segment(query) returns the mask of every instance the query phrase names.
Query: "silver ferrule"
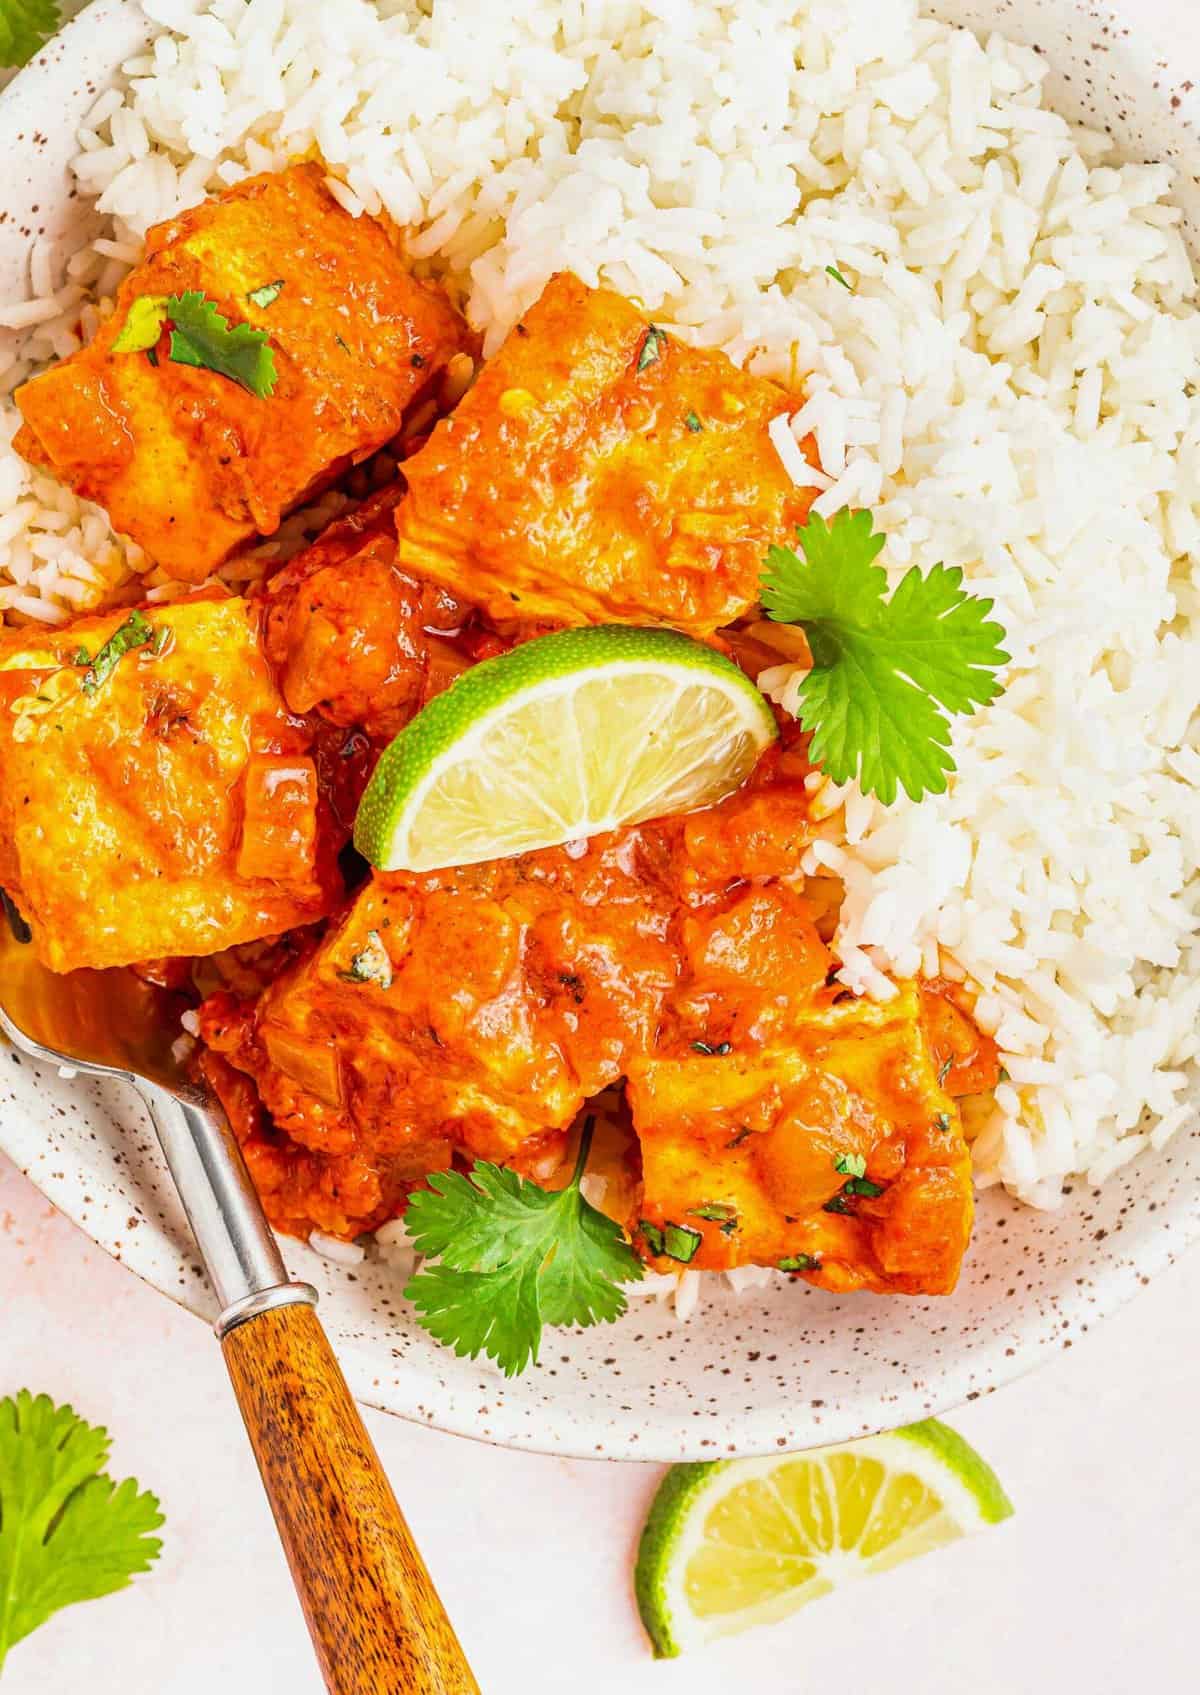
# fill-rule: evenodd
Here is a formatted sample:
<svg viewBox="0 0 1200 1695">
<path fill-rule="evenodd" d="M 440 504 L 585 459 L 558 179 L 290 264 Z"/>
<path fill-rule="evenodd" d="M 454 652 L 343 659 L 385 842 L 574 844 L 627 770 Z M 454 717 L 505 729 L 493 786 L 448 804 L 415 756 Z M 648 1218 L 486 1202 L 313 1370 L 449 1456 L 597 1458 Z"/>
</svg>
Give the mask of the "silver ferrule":
<svg viewBox="0 0 1200 1695">
<path fill-rule="evenodd" d="M 317 1291 L 309 1283 L 289 1282 L 251 1294 L 223 1310 L 215 1322 L 214 1329 L 218 1338 L 222 1339 L 232 1330 L 245 1321 L 281 1307 L 298 1304 L 317 1305 Z"/>
<path fill-rule="evenodd" d="M 308 1285 L 292 1283 L 245 1164 L 240 1147 L 219 1105 L 186 1086 L 172 1090 L 140 1077 L 134 1083 L 145 1101 L 220 1307 L 219 1333 L 268 1306 L 299 1300 L 315 1303 L 316 1294 Z M 266 1306 L 250 1307 L 253 1300 L 266 1301 Z"/>
</svg>

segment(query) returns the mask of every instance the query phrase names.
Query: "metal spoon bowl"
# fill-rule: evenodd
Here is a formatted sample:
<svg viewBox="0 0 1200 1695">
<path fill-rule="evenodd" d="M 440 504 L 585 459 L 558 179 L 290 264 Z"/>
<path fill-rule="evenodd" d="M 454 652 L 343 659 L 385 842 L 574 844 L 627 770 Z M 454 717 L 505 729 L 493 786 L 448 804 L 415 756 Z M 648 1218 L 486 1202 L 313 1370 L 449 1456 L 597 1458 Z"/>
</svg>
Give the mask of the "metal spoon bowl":
<svg viewBox="0 0 1200 1695">
<path fill-rule="evenodd" d="M 178 1061 L 180 999 L 124 970 L 52 974 L 36 960 L 32 945 L 0 940 L 0 1030 L 16 1048 L 37 1062 L 130 1083 L 145 1102 L 221 1308 L 215 1326 L 326 1682 L 337 1695 L 410 1691 L 430 1695 L 478 1695 L 476 1683 L 402 1515 L 314 1310 L 318 1296 L 309 1284 L 291 1280 L 232 1131 L 218 1104 L 182 1071 Z"/>
</svg>

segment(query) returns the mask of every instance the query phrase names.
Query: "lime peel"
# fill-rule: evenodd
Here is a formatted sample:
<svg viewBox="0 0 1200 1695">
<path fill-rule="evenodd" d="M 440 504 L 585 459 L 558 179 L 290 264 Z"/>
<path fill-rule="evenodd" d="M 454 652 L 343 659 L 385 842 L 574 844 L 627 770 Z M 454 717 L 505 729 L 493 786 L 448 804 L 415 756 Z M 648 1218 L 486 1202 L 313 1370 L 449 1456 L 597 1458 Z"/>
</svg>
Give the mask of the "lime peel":
<svg viewBox="0 0 1200 1695">
<path fill-rule="evenodd" d="M 385 750 L 361 802 L 355 828 L 355 846 L 378 869 L 419 871 L 468 864 L 568 842 L 648 819 L 712 804 L 739 786 L 778 731 L 770 707 L 736 665 L 712 648 L 674 631 L 623 626 L 591 626 L 538 637 L 467 671 L 423 709 Z"/>
<path fill-rule="evenodd" d="M 635 1591 L 641 1617 L 658 1658 L 673 1657 L 712 1638 L 778 1620 L 845 1583 L 890 1567 L 1009 1517 L 1014 1509 L 992 1469 L 960 1435 L 932 1418 L 901 1429 L 839 1445 L 762 1459 L 715 1461 L 672 1466 L 660 1486 L 642 1533 L 635 1573 Z M 739 1568 L 743 1592 L 761 1584 L 761 1596 L 745 1593 L 739 1606 L 721 1603 L 738 1598 Z M 730 1540 L 730 1519 L 741 1533 Z"/>
</svg>

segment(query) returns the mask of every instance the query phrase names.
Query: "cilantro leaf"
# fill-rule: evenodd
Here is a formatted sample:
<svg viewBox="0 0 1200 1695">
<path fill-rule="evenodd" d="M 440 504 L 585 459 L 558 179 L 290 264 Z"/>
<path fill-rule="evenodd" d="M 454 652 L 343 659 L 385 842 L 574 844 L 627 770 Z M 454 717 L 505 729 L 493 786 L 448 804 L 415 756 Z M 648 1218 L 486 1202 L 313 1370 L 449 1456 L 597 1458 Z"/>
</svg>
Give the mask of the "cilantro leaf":
<svg viewBox="0 0 1200 1695">
<path fill-rule="evenodd" d="M 0 0 L 0 66 L 11 68 L 25 65 L 58 29 L 61 22 L 60 8 L 56 0 Z"/>
<path fill-rule="evenodd" d="M 863 789 L 890 805 L 900 786 L 915 801 L 927 793 L 943 793 L 953 769 L 947 713 L 964 713 L 995 698 L 1003 688 L 993 673 L 1008 660 L 1001 626 L 986 619 L 993 604 L 962 589 L 962 570 L 938 565 L 926 573 L 912 567 L 888 600 L 886 572 L 873 563 L 885 540 L 872 532 L 871 514 L 843 509 L 828 523 L 814 515 L 798 533 L 801 555 L 776 545 L 769 550 L 762 579 L 762 601 L 772 620 L 802 624 L 813 656 L 813 668 L 800 686 L 797 717 L 813 736 L 811 756 L 839 784 L 856 777 Z"/>
<path fill-rule="evenodd" d="M 689 1264 L 703 1243 L 703 1233 L 689 1226 L 667 1221 L 663 1228 L 663 1255 L 683 1264 Z"/>
<path fill-rule="evenodd" d="M 112 353 L 148 351 L 154 348 L 161 334 L 167 315 L 168 297 L 147 295 L 135 298 L 131 304 L 121 329 L 112 344 Z"/>
<path fill-rule="evenodd" d="M 249 291 L 247 297 L 253 304 L 264 310 L 270 307 L 278 297 L 285 287 L 285 279 L 278 279 Z"/>
<path fill-rule="evenodd" d="M 510 1377 L 536 1362 L 543 1325 L 589 1325 L 618 1318 L 628 1305 L 619 1284 L 640 1279 L 644 1272 L 618 1225 L 584 1199 L 580 1188 L 594 1123 L 587 1121 L 574 1174 L 565 1189 L 550 1192 L 498 1165 L 477 1160 L 470 1174 L 439 1172 L 428 1177 L 429 1188 L 412 1194 L 405 1221 L 417 1251 L 442 1263 L 421 1268 L 404 1292 L 418 1309 L 421 1323 L 435 1338 L 462 1356 L 490 1355 Z"/>
<path fill-rule="evenodd" d="M 640 373 L 661 358 L 669 339 L 666 331 L 651 323 L 648 327 L 640 348 L 635 369 Z"/>
<path fill-rule="evenodd" d="M 467 1272 L 442 1264 L 425 1267 L 411 1280 L 404 1293 L 417 1308 L 420 1323 L 435 1339 L 462 1357 L 475 1358 L 486 1353 L 500 1365 L 507 1376 L 516 1376 L 537 1359 L 542 1327 L 542 1316 L 538 1296 L 539 1263 L 533 1256 L 518 1259 L 490 1272 Z"/>
<path fill-rule="evenodd" d="M 147 352 L 153 364 L 158 365 L 155 347 L 165 323 L 170 323 L 169 358 L 175 363 L 205 369 L 234 382 L 260 399 L 272 395 L 277 381 L 274 353 L 267 332 L 243 322 L 231 325 L 202 291 L 187 291 L 181 295 L 138 297 L 131 303 L 124 323 L 112 345 L 113 353 Z M 248 297 L 261 307 L 271 304 L 285 284 L 281 281 L 251 292 Z"/>
<path fill-rule="evenodd" d="M 187 291 L 181 296 L 171 296 L 167 303 L 167 313 L 172 325 L 170 358 L 174 362 L 209 370 L 238 384 L 259 398 L 270 397 L 277 379 L 273 354 L 267 333 L 244 323 L 231 325 L 201 291 Z"/>
<path fill-rule="evenodd" d="M 9 1649 L 66 1605 L 100 1597 L 127 1586 L 135 1574 L 148 1570 L 162 1548 L 160 1540 L 150 1534 L 163 1523 L 157 1500 L 130 1479 L 118 1484 L 101 1472 L 110 1448 L 106 1430 L 88 1425 L 68 1406 L 56 1407 L 48 1397 L 21 1392 L 0 1402 L 0 1668 Z"/>
<path fill-rule="evenodd" d="M 123 623 L 98 650 L 94 659 L 89 660 L 85 649 L 79 649 L 75 660 L 90 666 L 80 685 L 85 694 L 94 694 L 109 677 L 122 657 L 128 652 L 150 643 L 156 633 L 139 610 L 134 609 Z"/>
</svg>

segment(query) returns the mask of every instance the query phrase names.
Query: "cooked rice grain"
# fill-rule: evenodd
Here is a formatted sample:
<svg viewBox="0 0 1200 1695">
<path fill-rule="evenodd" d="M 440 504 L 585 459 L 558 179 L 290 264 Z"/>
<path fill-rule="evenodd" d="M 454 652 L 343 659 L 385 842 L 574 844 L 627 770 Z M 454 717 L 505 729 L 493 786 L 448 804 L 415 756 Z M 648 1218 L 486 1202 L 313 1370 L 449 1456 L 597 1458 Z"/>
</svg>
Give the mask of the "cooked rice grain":
<svg viewBox="0 0 1200 1695">
<path fill-rule="evenodd" d="M 492 351 L 557 268 L 639 297 L 659 321 L 805 390 L 791 434 L 815 433 L 825 470 L 815 509 L 869 505 L 888 534 L 890 566 L 961 564 L 975 592 L 994 596 L 1013 658 L 1003 698 L 954 730 L 958 775 L 947 797 L 883 809 L 853 788 L 817 793 L 822 835 L 806 863 L 844 876 L 849 893 L 839 935 L 847 980 L 865 993 L 888 993 L 887 973 L 941 968 L 979 988 L 979 1016 L 1001 1043 L 1011 1075 L 975 1147 L 978 1174 L 1041 1206 L 1057 1205 L 1066 1174 L 1085 1170 L 1095 1182 L 1187 1121 L 1200 1009 L 1197 903 L 1200 661 L 1193 559 L 1200 544 L 1200 320 L 1165 165 L 1115 163 L 1107 137 L 1074 127 L 1042 104 L 1043 61 L 1028 50 L 918 17 L 913 0 L 815 0 L 784 8 L 767 0 L 590 0 L 588 5 L 343 0 L 335 10 L 303 0 L 143 0 L 162 33 L 117 92 L 101 95 L 79 137 L 78 184 L 109 217 L 109 228 L 58 277 L 35 248 L 32 303 L 10 303 L 0 394 L 90 333 L 148 225 L 243 175 L 319 150 L 346 205 L 417 225 L 410 251 L 461 293 Z M 122 589 L 140 562 L 94 512 L 6 452 L 0 456 L 0 610 L 57 620 Z"/>
</svg>

